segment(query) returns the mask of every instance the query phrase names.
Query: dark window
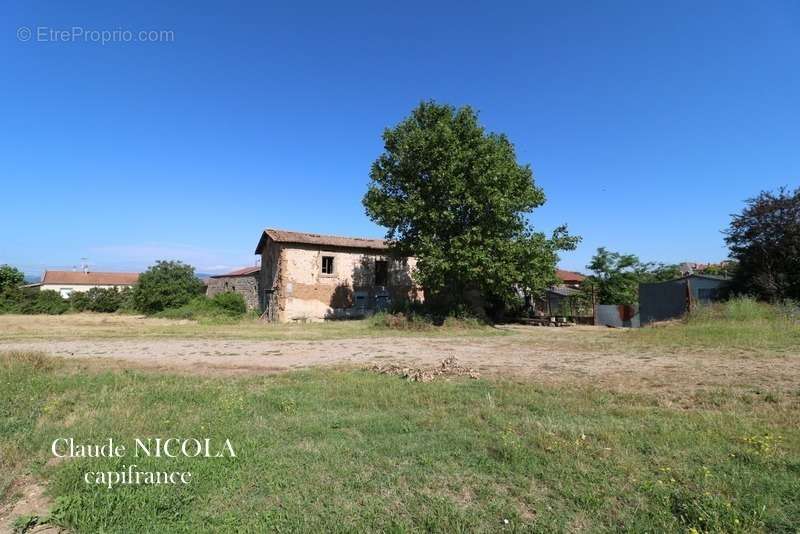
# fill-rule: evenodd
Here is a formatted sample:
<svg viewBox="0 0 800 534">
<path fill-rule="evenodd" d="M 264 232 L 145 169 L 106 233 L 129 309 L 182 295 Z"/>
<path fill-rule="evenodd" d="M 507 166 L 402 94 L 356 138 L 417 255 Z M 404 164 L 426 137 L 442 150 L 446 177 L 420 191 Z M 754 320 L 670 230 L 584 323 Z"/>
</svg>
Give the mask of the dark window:
<svg viewBox="0 0 800 534">
<path fill-rule="evenodd" d="M 334 257 L 330 256 L 322 256 L 322 266 L 321 268 L 322 274 L 328 274 L 330 275 L 334 273 Z"/>
<path fill-rule="evenodd" d="M 375 262 L 375 285 L 380 286 L 386 286 L 388 279 L 388 265 L 387 261 L 377 260 Z"/>
</svg>

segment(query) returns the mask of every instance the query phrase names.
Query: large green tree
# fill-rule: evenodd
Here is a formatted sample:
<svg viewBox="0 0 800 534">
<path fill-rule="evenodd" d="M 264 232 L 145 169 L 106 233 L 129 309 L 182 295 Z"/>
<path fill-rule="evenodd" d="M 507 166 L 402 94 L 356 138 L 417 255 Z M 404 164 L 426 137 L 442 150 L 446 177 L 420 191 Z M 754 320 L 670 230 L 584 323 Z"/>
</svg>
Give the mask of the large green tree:
<svg viewBox="0 0 800 534">
<path fill-rule="evenodd" d="M 0 265 L 0 293 L 8 289 L 12 289 L 16 288 L 24 283 L 24 275 L 22 271 L 8 264 Z"/>
<path fill-rule="evenodd" d="M 424 101 L 400 124 L 383 132 L 384 151 L 372 165 L 369 188 L 363 200 L 368 217 L 387 228 L 387 239 L 398 254 L 416 256 L 418 261 L 414 279 L 424 287 L 427 302 L 451 309 L 469 303 L 468 295 L 477 293 L 488 302 L 509 302 L 513 297 L 515 287 L 523 287 L 533 292 L 541 291 L 554 280 L 557 251 L 575 248 L 578 238 L 569 236 L 565 225 L 559 228 L 550 236 L 534 231 L 527 218 L 531 211 L 545 202 L 543 190 L 535 184 L 530 166 L 518 164 L 513 144 L 503 134 L 489 133 L 479 124 L 477 114 L 469 107 L 457 108 Z"/>
<path fill-rule="evenodd" d="M 134 306 L 138 311 L 149 314 L 158 312 L 168 308 L 176 308 L 188 303 L 192 298 L 201 294 L 204 288 L 202 281 L 195 276 L 194 268 L 179 261 L 157 261 L 155 265 L 151 266 L 147 271 L 141 274 L 138 283 L 134 288 L 133 299 Z"/>
<path fill-rule="evenodd" d="M 0 313 L 20 312 L 24 295 L 21 286 L 24 282 L 24 274 L 16 268 L 6 264 L 0 265 Z"/>
<path fill-rule="evenodd" d="M 800 188 L 793 190 L 782 188 L 775 192 L 762 192 L 756 197 L 746 201 L 746 206 L 740 214 L 733 216 L 729 227 L 726 231 L 726 241 L 732 258 L 738 263 L 734 276 L 735 291 L 751 294 L 765 300 L 800 299 Z"/>
</svg>

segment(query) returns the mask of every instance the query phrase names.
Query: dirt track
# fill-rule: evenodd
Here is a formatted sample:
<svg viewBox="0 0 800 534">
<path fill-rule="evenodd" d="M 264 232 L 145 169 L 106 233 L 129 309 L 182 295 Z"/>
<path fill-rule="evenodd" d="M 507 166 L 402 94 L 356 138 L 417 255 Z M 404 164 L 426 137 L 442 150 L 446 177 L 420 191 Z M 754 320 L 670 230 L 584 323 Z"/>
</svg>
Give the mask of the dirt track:
<svg viewBox="0 0 800 534">
<path fill-rule="evenodd" d="M 319 366 L 364 366 L 378 362 L 429 366 L 452 355 L 465 365 L 478 369 L 482 374 L 533 379 L 538 382 L 582 382 L 619 390 L 644 390 L 672 395 L 701 388 L 727 387 L 788 390 L 800 388 L 800 373 L 794 358 L 758 356 L 730 356 L 705 353 L 688 353 L 684 354 L 573 350 L 569 346 L 555 350 L 551 344 L 540 344 L 523 336 L 502 336 L 482 338 L 437 338 L 397 337 L 312 341 L 198 340 L 194 339 L 35 341 L 0 343 L 0 350 L 34 350 L 68 358 L 85 358 L 115 367 L 135 367 L 205 374 L 243 374 L 275 372 Z"/>
</svg>

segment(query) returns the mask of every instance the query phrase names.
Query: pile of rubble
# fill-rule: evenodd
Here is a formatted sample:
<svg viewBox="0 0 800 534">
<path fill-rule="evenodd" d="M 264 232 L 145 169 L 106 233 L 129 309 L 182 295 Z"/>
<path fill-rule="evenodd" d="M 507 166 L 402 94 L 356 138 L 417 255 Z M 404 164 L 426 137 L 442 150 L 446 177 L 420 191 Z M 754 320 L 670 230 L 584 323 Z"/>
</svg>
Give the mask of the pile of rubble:
<svg viewBox="0 0 800 534">
<path fill-rule="evenodd" d="M 422 368 L 406 367 L 395 364 L 390 364 L 386 365 L 376 364 L 371 367 L 371 370 L 378 373 L 399 376 L 409 381 L 420 382 L 430 382 L 441 377 L 464 376 L 468 376 L 473 379 L 481 378 L 479 372 L 471 368 L 465 367 L 460 364 L 454 356 L 450 356 L 441 361 L 437 366 L 430 368 Z"/>
</svg>

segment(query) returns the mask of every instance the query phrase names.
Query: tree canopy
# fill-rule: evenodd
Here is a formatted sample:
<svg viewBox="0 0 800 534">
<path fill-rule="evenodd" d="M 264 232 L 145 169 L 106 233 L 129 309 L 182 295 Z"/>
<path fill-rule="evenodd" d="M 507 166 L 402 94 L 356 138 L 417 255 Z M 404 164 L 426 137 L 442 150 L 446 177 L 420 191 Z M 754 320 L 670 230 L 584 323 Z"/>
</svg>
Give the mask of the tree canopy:
<svg viewBox="0 0 800 534">
<path fill-rule="evenodd" d="M 24 275 L 22 271 L 8 264 L 0 265 L 0 292 L 3 292 L 4 290 L 16 288 L 24 283 Z"/>
<path fill-rule="evenodd" d="M 168 308 L 174 308 L 179 307 L 187 303 L 194 297 L 201 294 L 204 288 L 202 281 L 195 276 L 194 268 L 179 261 L 157 261 L 155 265 L 151 266 L 148 270 L 140 275 L 138 283 L 134 286 L 133 303 L 136 310 L 149 314 L 158 312 Z"/>
<path fill-rule="evenodd" d="M 736 291 L 753 295 L 764 300 L 800 299 L 800 187 L 793 191 L 782 187 L 776 193 L 762 192 L 755 198 L 748 199 L 741 213 L 733 216 L 729 227 L 725 232 L 731 257 L 738 262 L 734 277 L 734 287 Z"/>
<path fill-rule="evenodd" d="M 585 293 L 592 294 L 596 303 L 601 304 L 623 304 L 632 305 L 638 303 L 638 287 L 640 283 L 663 281 L 680 277 L 681 273 L 677 265 L 658 263 L 644 263 L 635 255 L 609 251 L 604 247 L 600 247 L 587 267 L 593 274 L 587 277 L 581 285 Z"/>
<path fill-rule="evenodd" d="M 465 303 L 467 294 L 476 291 L 489 302 L 506 302 L 513 298 L 515 285 L 538 293 L 553 282 L 558 250 L 574 249 L 579 238 L 569 236 L 565 225 L 558 228 L 549 237 L 534 230 L 526 217 L 545 202 L 544 192 L 535 184 L 530 166 L 518 164 L 513 145 L 504 134 L 489 133 L 479 124 L 477 114 L 469 107 L 457 108 L 424 101 L 400 124 L 383 132 L 384 151 L 372 165 L 369 188 L 363 200 L 367 215 L 375 222 L 387 228 L 387 239 L 397 254 L 417 257 L 416 281 L 425 289 L 426 299 L 451 309 Z"/>
</svg>

